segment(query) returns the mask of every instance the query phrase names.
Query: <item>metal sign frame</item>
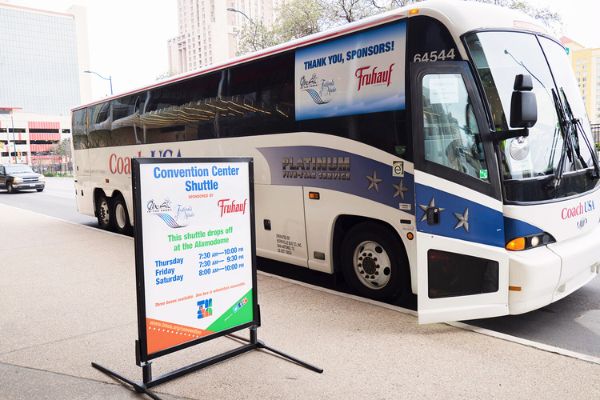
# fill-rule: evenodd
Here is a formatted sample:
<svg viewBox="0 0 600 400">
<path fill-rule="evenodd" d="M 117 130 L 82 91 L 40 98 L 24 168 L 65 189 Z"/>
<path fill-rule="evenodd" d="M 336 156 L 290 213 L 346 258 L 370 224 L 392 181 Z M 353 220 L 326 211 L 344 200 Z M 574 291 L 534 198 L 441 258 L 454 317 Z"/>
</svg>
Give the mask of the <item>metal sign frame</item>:
<svg viewBox="0 0 600 400">
<path fill-rule="evenodd" d="M 254 194 L 253 163 L 252 158 L 161 158 L 157 159 L 139 158 L 132 161 L 132 182 L 134 206 L 135 226 L 134 230 L 137 307 L 138 329 L 138 340 L 136 340 L 136 364 L 142 368 L 142 383 L 127 378 L 120 374 L 94 362 L 90 363 L 92 367 L 111 377 L 121 381 L 133 387 L 136 392 L 145 394 L 156 400 L 161 399 L 149 389 L 160 384 L 248 352 L 263 349 L 300 366 L 321 374 L 323 369 L 305 362 L 297 358 L 273 348 L 258 339 L 258 327 L 260 327 L 260 308 L 258 304 L 257 281 Z M 173 346 L 163 350 L 148 354 L 147 349 L 146 322 L 146 301 L 143 251 L 144 245 L 142 223 L 142 215 L 140 165 L 164 163 L 248 163 L 248 190 L 251 255 L 252 305 L 252 320 L 239 325 Z M 151 360 L 186 348 L 224 336 L 231 338 L 244 344 L 233 349 L 153 378 Z M 249 327 L 249 335 L 248 339 L 232 334 Z"/>
</svg>

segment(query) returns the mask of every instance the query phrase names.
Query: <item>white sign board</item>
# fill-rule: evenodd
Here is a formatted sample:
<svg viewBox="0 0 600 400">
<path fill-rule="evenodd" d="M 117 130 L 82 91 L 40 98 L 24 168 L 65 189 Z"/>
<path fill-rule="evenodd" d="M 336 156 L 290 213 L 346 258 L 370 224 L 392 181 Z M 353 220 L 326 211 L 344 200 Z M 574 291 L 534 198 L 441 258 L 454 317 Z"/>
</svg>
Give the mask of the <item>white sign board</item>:
<svg viewBox="0 0 600 400">
<path fill-rule="evenodd" d="M 213 160 L 191 159 L 135 159 L 134 164 L 134 187 L 136 207 L 136 263 L 138 282 L 138 315 L 142 362 L 221 334 L 244 328 L 255 323 L 256 292 L 254 287 L 256 275 L 253 246 L 253 200 L 251 182 L 252 165 L 250 159 Z"/>
</svg>

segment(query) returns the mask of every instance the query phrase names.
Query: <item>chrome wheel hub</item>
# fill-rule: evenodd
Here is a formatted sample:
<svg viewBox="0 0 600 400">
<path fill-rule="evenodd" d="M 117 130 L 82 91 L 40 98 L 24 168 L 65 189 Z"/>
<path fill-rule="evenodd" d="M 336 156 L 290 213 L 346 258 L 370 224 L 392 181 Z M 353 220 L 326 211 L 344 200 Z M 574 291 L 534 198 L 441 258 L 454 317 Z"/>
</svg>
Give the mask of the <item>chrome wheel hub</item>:
<svg viewBox="0 0 600 400">
<path fill-rule="evenodd" d="M 370 289 L 378 290 L 383 288 L 390 282 L 391 276 L 391 264 L 389 256 L 382 246 L 378 243 L 373 241 L 364 241 L 357 246 L 353 255 L 353 267 L 355 272 L 361 283 Z"/>
<path fill-rule="evenodd" d="M 115 218 L 117 225 L 119 229 L 123 229 L 126 227 L 127 223 L 127 217 L 125 208 L 123 204 L 122 203 L 118 203 L 115 208 Z"/>
</svg>

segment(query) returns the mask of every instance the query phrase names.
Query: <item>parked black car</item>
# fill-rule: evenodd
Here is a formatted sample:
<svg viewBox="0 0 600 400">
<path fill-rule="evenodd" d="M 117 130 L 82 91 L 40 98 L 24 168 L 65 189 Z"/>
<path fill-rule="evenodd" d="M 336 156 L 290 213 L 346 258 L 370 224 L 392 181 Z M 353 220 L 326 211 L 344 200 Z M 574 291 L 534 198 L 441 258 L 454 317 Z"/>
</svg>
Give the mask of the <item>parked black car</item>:
<svg viewBox="0 0 600 400">
<path fill-rule="evenodd" d="M 0 188 L 5 188 L 9 194 L 10 193 L 26 189 L 34 189 L 40 192 L 44 190 L 45 184 L 43 175 L 34 172 L 31 167 L 25 164 L 0 164 Z"/>
</svg>

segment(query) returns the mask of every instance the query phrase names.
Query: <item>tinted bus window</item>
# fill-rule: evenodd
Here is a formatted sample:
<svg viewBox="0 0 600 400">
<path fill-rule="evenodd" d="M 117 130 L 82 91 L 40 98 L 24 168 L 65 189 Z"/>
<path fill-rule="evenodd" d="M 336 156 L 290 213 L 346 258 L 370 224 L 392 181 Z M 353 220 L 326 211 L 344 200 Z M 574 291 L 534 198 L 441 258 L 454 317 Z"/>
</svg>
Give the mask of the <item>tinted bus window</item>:
<svg viewBox="0 0 600 400">
<path fill-rule="evenodd" d="M 293 53 L 288 53 L 255 62 L 233 67 L 229 70 L 227 78 L 227 96 L 223 98 L 222 107 L 219 116 L 219 137 L 230 137 L 291 132 L 295 131 L 294 98 L 293 76 L 294 72 L 294 60 Z"/>
<path fill-rule="evenodd" d="M 143 141 L 143 135 L 140 117 L 140 111 L 143 107 L 145 99 L 145 93 L 141 93 L 114 100 L 111 103 L 113 119 L 111 125 L 111 145 L 126 145 L 141 144 Z"/>
<path fill-rule="evenodd" d="M 73 112 L 73 145 L 75 150 L 79 150 L 88 148 L 88 142 L 86 124 L 86 117 L 87 109 L 82 109 Z"/>
<path fill-rule="evenodd" d="M 106 147 L 111 145 L 110 134 L 110 103 L 106 102 L 94 106 L 89 109 L 90 111 L 89 115 L 90 119 L 88 134 L 89 147 L 93 148 L 100 147 Z"/>
<path fill-rule="evenodd" d="M 147 104 L 141 119 L 145 132 L 145 143 L 154 143 L 211 138 L 215 137 L 215 122 L 219 109 L 217 98 L 219 93 L 222 72 L 219 72 L 193 78 L 164 87 L 150 90 Z"/>
</svg>

